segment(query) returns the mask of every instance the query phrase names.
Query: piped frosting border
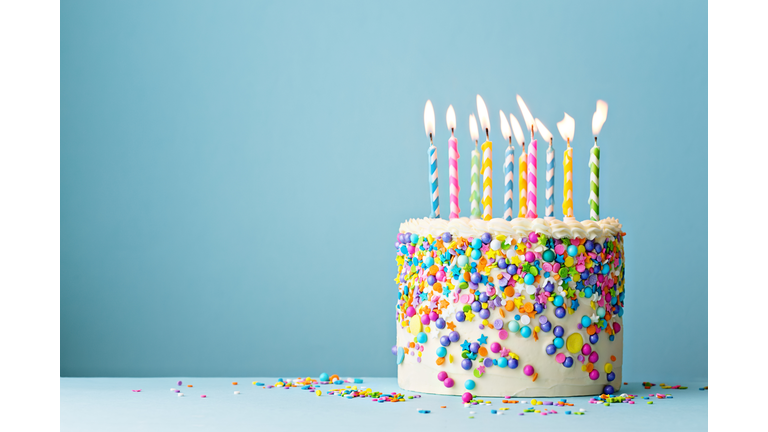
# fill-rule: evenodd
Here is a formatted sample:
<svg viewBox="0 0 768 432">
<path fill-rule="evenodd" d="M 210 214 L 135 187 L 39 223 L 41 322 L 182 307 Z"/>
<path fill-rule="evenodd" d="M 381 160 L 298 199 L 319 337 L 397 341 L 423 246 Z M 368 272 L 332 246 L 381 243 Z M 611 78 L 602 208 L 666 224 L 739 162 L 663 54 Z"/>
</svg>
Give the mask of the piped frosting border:
<svg viewBox="0 0 768 432">
<path fill-rule="evenodd" d="M 554 218 L 538 218 L 534 219 L 522 218 L 516 218 L 510 221 L 500 218 L 495 218 L 489 221 L 463 217 L 448 220 L 436 218 L 423 218 L 407 220 L 400 225 L 399 232 L 416 234 L 425 236 L 431 235 L 435 237 L 446 232 L 463 237 L 477 237 L 485 233 L 509 236 L 516 239 L 522 238 L 532 232 L 540 233 L 552 238 L 584 238 L 601 242 L 607 238 L 614 237 L 621 232 L 622 225 L 614 218 L 606 218 L 599 221 L 588 220 L 580 222 L 573 218 L 566 218 L 562 221 Z"/>
</svg>

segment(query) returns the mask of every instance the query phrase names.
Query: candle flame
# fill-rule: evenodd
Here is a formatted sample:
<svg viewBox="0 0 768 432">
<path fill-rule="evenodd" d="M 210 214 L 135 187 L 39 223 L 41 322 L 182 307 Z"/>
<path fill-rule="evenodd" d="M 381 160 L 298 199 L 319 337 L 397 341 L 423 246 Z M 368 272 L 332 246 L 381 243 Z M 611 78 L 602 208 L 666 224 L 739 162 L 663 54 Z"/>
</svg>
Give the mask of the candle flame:
<svg viewBox="0 0 768 432">
<path fill-rule="evenodd" d="M 479 138 L 477 122 L 474 114 L 470 114 L 469 119 L 469 124 L 470 134 L 473 141 L 477 142 Z"/>
<path fill-rule="evenodd" d="M 522 146 L 524 146 L 525 138 L 524 134 L 518 121 L 516 117 L 510 112 L 510 121 L 515 137 L 516 141 Z"/>
<path fill-rule="evenodd" d="M 488 112 L 487 108 L 483 100 L 479 94 L 476 98 L 477 104 L 477 108 L 481 126 L 484 131 L 489 135 L 490 129 L 490 124 Z"/>
<path fill-rule="evenodd" d="M 551 142 L 553 136 L 550 132 L 537 117 L 535 121 L 538 131 L 542 137 L 544 141 L 549 142 Z"/>
<path fill-rule="evenodd" d="M 453 131 L 455 129 L 456 125 L 456 118 L 455 111 L 452 105 L 449 105 L 449 107 L 447 111 L 446 118 L 448 128 Z"/>
<path fill-rule="evenodd" d="M 532 126 L 535 132 L 536 126 L 534 120 L 534 118 L 521 97 L 517 94 L 517 101 L 523 115 L 524 120 L 526 124 L 527 130 L 531 130 Z"/>
<path fill-rule="evenodd" d="M 424 116 L 424 120 L 425 128 L 427 136 L 431 138 L 435 131 L 435 118 L 434 109 L 430 99 L 428 100 L 425 107 Z"/>
<path fill-rule="evenodd" d="M 569 142 L 573 140 L 575 129 L 575 122 L 573 118 L 566 113 L 564 113 L 564 119 L 560 122 L 557 123 L 557 127 L 563 139 Z"/>
<path fill-rule="evenodd" d="M 602 127 L 607 118 L 608 104 L 602 100 L 598 100 L 597 103 L 596 110 L 593 116 L 592 123 L 592 132 L 595 137 L 599 135 Z"/>
<path fill-rule="evenodd" d="M 500 124 L 501 132 L 504 138 L 504 139 L 508 141 L 511 137 L 512 133 L 508 122 L 504 113 L 500 109 Z"/>
</svg>

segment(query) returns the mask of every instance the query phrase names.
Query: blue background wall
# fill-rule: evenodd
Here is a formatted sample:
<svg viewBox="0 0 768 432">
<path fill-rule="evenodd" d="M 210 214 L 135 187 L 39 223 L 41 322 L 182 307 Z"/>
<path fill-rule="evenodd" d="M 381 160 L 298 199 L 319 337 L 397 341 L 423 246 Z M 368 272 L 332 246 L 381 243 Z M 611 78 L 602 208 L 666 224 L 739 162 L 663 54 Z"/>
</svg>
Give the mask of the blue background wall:
<svg viewBox="0 0 768 432">
<path fill-rule="evenodd" d="M 495 215 L 502 216 L 503 145 L 498 122 L 498 109 L 520 116 L 514 95 L 521 94 L 533 113 L 555 133 L 559 162 L 565 145 L 555 129 L 565 110 L 575 118 L 575 217 L 588 219 L 588 149 L 591 145 L 591 116 L 599 97 L 611 105 L 601 139 L 601 215 L 619 217 L 626 232 L 628 290 L 625 320 L 625 379 L 676 382 L 707 377 L 707 4 L 701 1 L 483 2 L 281 3 L 164 1 L 68 1 L 61 8 L 61 376 L 307 376 L 326 372 L 352 376 L 394 376 L 395 235 L 401 220 L 429 214 L 423 104 L 430 98 L 436 107 L 442 210 L 448 215 L 447 105 L 457 109 L 462 210 L 468 216 L 470 139 L 467 124 L 479 92 L 489 107 L 495 151 Z M 563 170 L 558 166 L 558 210 Z"/>
</svg>

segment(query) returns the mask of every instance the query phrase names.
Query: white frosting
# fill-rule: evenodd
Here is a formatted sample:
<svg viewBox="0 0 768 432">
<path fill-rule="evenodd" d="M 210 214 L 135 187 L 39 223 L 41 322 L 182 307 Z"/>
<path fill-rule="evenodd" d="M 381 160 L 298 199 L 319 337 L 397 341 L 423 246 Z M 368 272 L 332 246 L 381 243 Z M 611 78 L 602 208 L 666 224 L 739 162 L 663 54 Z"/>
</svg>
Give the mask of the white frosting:
<svg viewBox="0 0 768 432">
<path fill-rule="evenodd" d="M 417 355 L 406 354 L 403 363 L 398 365 L 398 384 L 404 389 L 419 392 L 437 394 L 460 395 L 467 391 L 464 385 L 467 380 L 473 380 L 477 386 L 469 392 L 476 396 L 563 397 L 601 394 L 606 384 L 611 384 L 618 393 L 622 383 L 623 345 L 623 331 L 616 334 L 614 341 L 609 341 L 608 335 L 601 333 L 598 342 L 591 345 L 601 358 L 594 365 L 601 375 L 600 379 L 592 380 L 581 368 L 584 363 L 577 361 L 578 353 L 571 353 L 564 349 L 558 351 L 573 357 L 574 363 L 570 369 L 554 361 L 554 355 L 546 355 L 545 346 L 553 341 L 555 335 L 551 332 L 538 332 L 539 342 L 532 337 L 524 338 L 518 333 L 510 333 L 507 339 L 503 340 L 498 337 L 498 330 L 478 329 L 481 319 L 475 318 L 473 322 L 454 323 L 462 341 L 475 341 L 483 335 L 488 336 L 486 348 L 495 341 L 520 357 L 517 369 L 502 368 L 495 366 L 489 367 L 481 378 L 474 377 L 473 371 L 480 363 L 475 361 L 472 370 L 467 371 L 461 368 L 457 345 L 461 343 L 453 343 L 448 347 L 449 353 L 453 354 L 453 362 L 446 361 L 441 365 L 437 365 L 436 347 L 440 346 L 438 337 L 450 334 L 450 329 L 438 330 L 433 322 L 430 326 L 429 341 L 421 355 L 421 362 L 417 363 Z M 555 317 L 553 308 L 546 309 L 544 313 L 537 316 L 534 324 L 538 325 L 538 316 L 545 315 L 553 325 L 563 326 L 566 331 L 565 338 L 578 332 L 586 343 L 590 338 L 585 329 L 575 330 L 576 325 L 589 306 L 585 305 L 576 313 L 567 315 L 562 319 Z M 397 346 L 407 346 L 414 338 L 407 327 L 402 327 L 397 323 Z M 447 388 L 436 376 L 443 370 L 455 381 L 453 388 Z M 607 363 L 612 363 L 615 379 L 610 383 L 606 381 L 604 368 Z M 522 372 L 526 364 L 535 365 L 535 371 L 538 375 L 536 381 Z M 510 321 L 510 317 L 518 312 L 507 312 L 507 317 L 503 319 L 505 325 Z M 501 317 L 497 311 L 493 312 L 489 322 Z M 614 320 L 623 326 L 623 320 L 617 316 Z M 489 358 L 498 358 L 497 354 L 489 353 Z M 617 360 L 611 360 L 612 354 Z"/>
<path fill-rule="evenodd" d="M 584 238 L 601 242 L 607 238 L 614 237 L 621 231 L 622 225 L 614 218 L 608 218 L 597 221 L 588 220 L 580 222 L 573 218 L 566 218 L 562 221 L 552 218 L 538 218 L 534 219 L 522 218 L 516 218 L 510 221 L 500 218 L 495 218 L 489 221 L 464 217 L 447 220 L 436 218 L 409 219 L 401 224 L 398 232 L 403 233 L 409 232 L 420 235 L 431 235 L 435 237 L 446 232 L 466 238 L 479 236 L 485 233 L 508 236 L 519 240 L 533 231 L 554 238 Z"/>
</svg>

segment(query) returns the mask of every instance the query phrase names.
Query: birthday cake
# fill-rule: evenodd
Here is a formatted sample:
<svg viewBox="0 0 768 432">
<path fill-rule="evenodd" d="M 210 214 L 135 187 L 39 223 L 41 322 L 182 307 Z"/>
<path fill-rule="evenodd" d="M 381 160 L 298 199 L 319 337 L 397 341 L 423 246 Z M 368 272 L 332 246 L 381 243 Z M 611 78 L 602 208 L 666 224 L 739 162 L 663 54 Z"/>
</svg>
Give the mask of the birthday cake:
<svg viewBox="0 0 768 432">
<path fill-rule="evenodd" d="M 586 221 L 528 218 L 480 220 L 461 217 L 448 220 L 436 218 L 412 219 L 401 224 L 396 242 L 399 292 L 396 306 L 397 346 L 392 348 L 396 356 L 399 386 L 406 390 L 437 394 L 487 396 L 569 396 L 614 393 L 620 389 L 622 374 L 624 279 L 624 248 L 621 224 L 613 218 Z"/>
</svg>

